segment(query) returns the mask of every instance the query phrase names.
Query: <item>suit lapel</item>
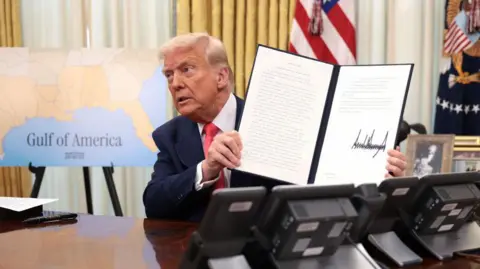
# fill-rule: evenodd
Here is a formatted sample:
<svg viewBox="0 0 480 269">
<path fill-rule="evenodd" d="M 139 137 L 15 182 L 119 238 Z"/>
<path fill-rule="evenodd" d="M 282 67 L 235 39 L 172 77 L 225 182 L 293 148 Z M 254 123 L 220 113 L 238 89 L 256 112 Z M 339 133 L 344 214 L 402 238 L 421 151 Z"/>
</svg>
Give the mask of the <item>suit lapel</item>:
<svg viewBox="0 0 480 269">
<path fill-rule="evenodd" d="M 230 182 L 230 187 L 236 187 L 249 186 L 251 183 L 248 178 L 244 175 L 243 174 L 242 176 L 243 172 L 237 172 L 236 170 L 232 170 Z M 243 112 L 245 101 L 236 96 L 235 95 L 237 103 L 236 113 L 235 126 L 235 130 L 238 131 L 243 113 Z M 240 180 L 236 179 L 240 177 Z"/>
<path fill-rule="evenodd" d="M 177 142 L 175 146 L 178 155 L 181 161 L 185 166 L 190 167 L 195 165 L 205 159 L 202 142 L 197 124 L 187 118 L 182 117 L 182 119 L 179 123 L 179 127 L 177 133 Z"/>
<path fill-rule="evenodd" d="M 235 130 L 237 130 L 238 131 L 241 120 L 241 119 L 243 113 L 244 105 L 245 104 L 244 100 L 240 99 L 239 97 L 235 96 L 237 104 L 236 113 L 235 126 Z"/>
</svg>

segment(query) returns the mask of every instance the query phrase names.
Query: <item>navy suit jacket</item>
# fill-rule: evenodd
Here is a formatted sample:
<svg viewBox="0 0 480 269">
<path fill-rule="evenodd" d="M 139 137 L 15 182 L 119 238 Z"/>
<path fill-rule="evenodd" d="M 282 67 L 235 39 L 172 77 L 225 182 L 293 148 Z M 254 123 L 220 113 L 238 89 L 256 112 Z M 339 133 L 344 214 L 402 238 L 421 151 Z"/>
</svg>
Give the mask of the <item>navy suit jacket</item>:
<svg viewBox="0 0 480 269">
<path fill-rule="evenodd" d="M 205 159 L 202 142 L 197 123 L 183 116 L 177 116 L 155 130 L 152 135 L 159 150 L 152 177 L 143 194 L 143 200 L 147 217 L 152 218 L 189 221 L 201 221 L 213 191 L 213 185 L 199 191 L 195 190 L 196 165 Z M 264 186 L 269 189 L 276 185 L 285 184 L 273 180 L 265 179 L 232 170 L 230 181 L 230 187 Z M 244 101 L 236 96 L 237 108 L 235 125 L 237 130 L 244 107 Z"/>
</svg>

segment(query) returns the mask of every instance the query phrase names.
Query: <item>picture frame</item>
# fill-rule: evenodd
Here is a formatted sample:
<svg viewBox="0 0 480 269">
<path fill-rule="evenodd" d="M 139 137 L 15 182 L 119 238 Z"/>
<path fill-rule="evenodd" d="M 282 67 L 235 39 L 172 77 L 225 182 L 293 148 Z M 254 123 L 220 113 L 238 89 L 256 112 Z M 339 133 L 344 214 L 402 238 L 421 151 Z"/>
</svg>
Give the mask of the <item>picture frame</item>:
<svg viewBox="0 0 480 269">
<path fill-rule="evenodd" d="M 452 164 L 452 172 L 459 172 L 480 171 L 480 136 L 455 136 L 454 149 Z"/>
<path fill-rule="evenodd" d="M 428 135 L 422 134 L 410 134 L 407 138 L 407 144 L 406 155 L 407 161 L 406 176 L 413 176 L 422 177 L 426 175 L 440 173 L 449 173 L 452 169 L 455 135 L 445 134 Z"/>
</svg>

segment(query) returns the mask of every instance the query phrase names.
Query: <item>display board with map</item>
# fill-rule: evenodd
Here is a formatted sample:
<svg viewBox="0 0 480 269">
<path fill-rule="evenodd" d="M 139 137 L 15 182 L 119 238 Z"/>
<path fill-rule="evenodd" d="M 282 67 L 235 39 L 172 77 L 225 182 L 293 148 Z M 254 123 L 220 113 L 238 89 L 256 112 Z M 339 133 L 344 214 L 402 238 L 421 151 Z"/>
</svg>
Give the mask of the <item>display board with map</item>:
<svg viewBox="0 0 480 269">
<path fill-rule="evenodd" d="M 107 49 L 54 50 L 34 50 L 26 48 L 0 48 L 0 166 L 100 166 L 151 166 L 156 160 L 157 149 L 151 135 L 153 130 L 165 122 L 167 109 L 167 83 L 161 71 L 162 67 L 158 60 L 156 50 Z"/>
</svg>

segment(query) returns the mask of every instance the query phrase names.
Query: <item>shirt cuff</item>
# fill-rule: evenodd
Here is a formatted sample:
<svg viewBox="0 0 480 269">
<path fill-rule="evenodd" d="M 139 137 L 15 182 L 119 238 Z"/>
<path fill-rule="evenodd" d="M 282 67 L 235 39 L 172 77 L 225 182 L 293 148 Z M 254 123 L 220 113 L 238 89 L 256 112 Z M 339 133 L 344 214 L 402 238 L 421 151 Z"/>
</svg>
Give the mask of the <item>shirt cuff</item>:
<svg viewBox="0 0 480 269">
<path fill-rule="evenodd" d="M 198 191 L 204 188 L 208 187 L 212 185 L 219 179 L 220 175 L 213 179 L 208 181 L 202 182 L 203 178 L 202 167 L 202 162 L 200 162 L 197 166 L 196 172 L 195 183 L 195 190 Z"/>
</svg>

